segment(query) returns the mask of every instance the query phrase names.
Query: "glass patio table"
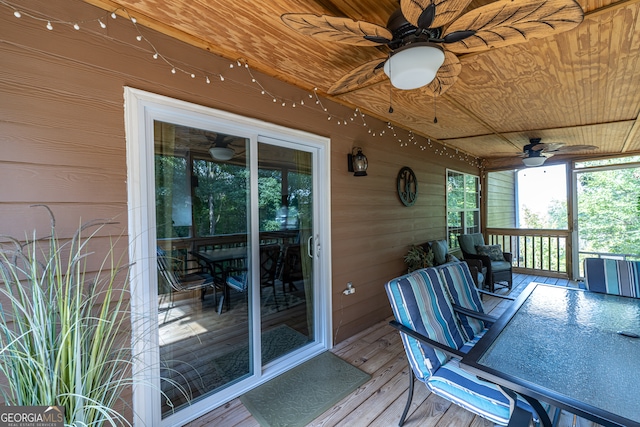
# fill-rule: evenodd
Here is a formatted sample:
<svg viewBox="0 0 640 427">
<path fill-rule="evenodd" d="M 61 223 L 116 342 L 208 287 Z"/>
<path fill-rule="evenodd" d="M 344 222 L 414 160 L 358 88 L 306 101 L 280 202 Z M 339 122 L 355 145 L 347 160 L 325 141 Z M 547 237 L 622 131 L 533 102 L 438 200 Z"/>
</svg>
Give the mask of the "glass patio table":
<svg viewBox="0 0 640 427">
<path fill-rule="evenodd" d="M 605 426 L 640 426 L 640 399 L 637 394 L 640 386 L 640 299 L 601 294 L 577 289 L 536 283 L 531 283 L 461 361 L 461 366 L 469 372 L 519 394 L 536 407 L 542 401 Z M 546 414 L 540 414 L 544 425 L 552 424 Z"/>
</svg>

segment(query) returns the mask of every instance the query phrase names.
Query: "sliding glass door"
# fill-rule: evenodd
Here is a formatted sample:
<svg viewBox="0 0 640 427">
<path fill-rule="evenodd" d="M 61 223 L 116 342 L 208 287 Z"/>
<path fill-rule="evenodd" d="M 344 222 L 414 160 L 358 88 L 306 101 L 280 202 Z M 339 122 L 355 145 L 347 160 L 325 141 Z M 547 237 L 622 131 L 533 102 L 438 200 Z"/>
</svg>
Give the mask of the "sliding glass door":
<svg viewBox="0 0 640 427">
<path fill-rule="evenodd" d="M 146 343 L 137 347 L 139 379 L 151 384 L 134 399 L 146 425 L 174 425 L 192 419 L 326 349 L 330 344 L 329 289 L 317 286 L 328 273 L 327 262 L 320 255 L 327 226 L 322 222 L 320 191 L 325 147 L 310 138 L 302 138 L 295 132 L 291 135 L 261 135 L 249 122 L 243 126 L 212 116 L 186 120 L 174 110 L 165 108 L 146 116 L 147 124 L 141 134 L 147 142 L 146 149 L 138 150 L 139 175 L 146 169 L 147 191 L 135 201 L 150 200 L 143 216 L 147 229 L 134 221 L 131 230 L 136 264 L 141 263 L 138 275 L 149 279 L 135 281 L 138 290 L 133 292 L 134 337 Z"/>
</svg>

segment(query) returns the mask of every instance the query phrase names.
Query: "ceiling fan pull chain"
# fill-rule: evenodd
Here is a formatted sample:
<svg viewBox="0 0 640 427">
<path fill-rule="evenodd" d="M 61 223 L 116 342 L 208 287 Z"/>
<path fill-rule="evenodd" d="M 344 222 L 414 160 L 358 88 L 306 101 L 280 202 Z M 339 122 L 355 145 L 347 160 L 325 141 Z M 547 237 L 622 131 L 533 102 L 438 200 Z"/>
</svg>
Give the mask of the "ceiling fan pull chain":
<svg viewBox="0 0 640 427">
<path fill-rule="evenodd" d="M 392 106 L 392 93 L 393 89 L 391 83 L 389 86 L 389 109 L 388 111 L 390 114 L 394 112 L 394 110 Z M 391 63 L 389 63 L 389 72 L 391 76 Z"/>
<path fill-rule="evenodd" d="M 437 116 L 437 107 L 436 96 L 434 96 L 434 124 L 436 124 L 438 123 Z"/>
</svg>

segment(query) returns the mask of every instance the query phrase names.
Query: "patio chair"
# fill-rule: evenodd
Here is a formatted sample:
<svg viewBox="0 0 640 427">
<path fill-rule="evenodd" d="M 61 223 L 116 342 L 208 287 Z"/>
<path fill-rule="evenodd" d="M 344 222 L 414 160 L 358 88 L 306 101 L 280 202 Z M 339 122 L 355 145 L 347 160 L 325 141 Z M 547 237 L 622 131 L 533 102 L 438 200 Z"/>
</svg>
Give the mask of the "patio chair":
<svg viewBox="0 0 640 427">
<path fill-rule="evenodd" d="M 169 286 L 170 298 L 170 304 L 173 304 L 173 292 L 190 291 L 201 290 L 201 299 L 204 300 L 206 291 L 208 287 L 213 288 L 215 293 L 216 288 L 213 276 L 203 271 L 201 267 L 188 268 L 184 267 L 185 262 L 179 259 L 173 259 L 167 256 L 166 252 L 157 246 L 157 263 L 160 285 Z M 175 269 L 173 264 L 179 263 L 181 268 Z"/>
<path fill-rule="evenodd" d="M 490 293 L 495 291 L 495 284 L 507 283 L 506 288 L 512 289 L 512 254 L 507 252 L 503 252 L 498 245 L 486 245 L 482 233 L 473 233 L 471 234 L 463 234 L 458 236 L 459 245 L 465 259 L 480 259 L 487 269 L 487 273 L 485 283 L 488 285 Z"/>
<path fill-rule="evenodd" d="M 629 297 L 640 298 L 640 261 L 630 261 L 600 258 L 586 258 L 584 262 L 585 286 L 588 290 L 595 292 L 619 295 Z"/>
<path fill-rule="evenodd" d="M 281 253 L 281 247 L 277 244 L 273 244 L 269 245 L 260 245 L 260 278 L 261 288 L 269 287 L 272 289 L 274 301 L 276 306 L 276 310 L 280 311 L 277 297 L 275 284 L 277 275 L 277 271 L 280 263 Z"/>
<path fill-rule="evenodd" d="M 486 314 L 482 301 L 481 295 L 487 295 L 510 301 L 516 300 L 512 297 L 493 293 L 477 288 L 472 278 L 471 270 L 466 262 L 460 262 L 445 265 L 438 268 L 447 293 L 458 318 L 460 325 L 469 343 L 475 343 L 484 333 L 488 324 L 492 323 L 497 319 Z"/>
<path fill-rule="evenodd" d="M 399 427 L 404 424 L 412 400 L 415 378 L 424 383 L 430 391 L 490 421 L 503 426 L 512 425 L 517 422 L 527 425 L 535 412 L 531 406 L 521 398 L 501 389 L 497 385 L 480 379 L 459 367 L 459 361 L 471 346 L 465 346 L 467 340 L 456 319 L 439 272 L 436 268 L 425 268 L 391 280 L 385 286 L 395 318 L 389 325 L 399 330 L 410 367 L 408 400 L 399 421 Z"/>
<path fill-rule="evenodd" d="M 297 289 L 295 282 L 303 279 L 302 261 L 301 256 L 301 248 L 299 244 L 287 245 L 284 251 L 284 253 L 282 264 L 282 283 L 283 293 L 286 293 L 285 285 L 289 284 L 289 291 Z"/>
</svg>

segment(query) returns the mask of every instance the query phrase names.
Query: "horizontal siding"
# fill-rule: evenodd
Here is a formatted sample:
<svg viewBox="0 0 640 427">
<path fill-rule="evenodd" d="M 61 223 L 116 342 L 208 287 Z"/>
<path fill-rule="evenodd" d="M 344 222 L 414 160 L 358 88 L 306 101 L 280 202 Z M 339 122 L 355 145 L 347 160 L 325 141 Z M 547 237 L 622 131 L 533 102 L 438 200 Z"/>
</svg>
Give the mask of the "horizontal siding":
<svg viewBox="0 0 640 427">
<path fill-rule="evenodd" d="M 516 201 L 515 194 L 516 172 L 512 170 L 507 171 L 495 172 L 487 172 L 487 181 L 486 185 L 487 189 L 487 227 L 492 228 L 514 228 L 516 225 Z"/>
<path fill-rule="evenodd" d="M 333 329 L 339 328 L 338 342 L 386 318 L 390 311 L 383 284 L 406 270 L 403 259 L 410 244 L 444 237 L 446 233 L 445 204 L 445 170 L 449 168 L 479 175 L 477 167 L 451 156 L 435 154 L 436 145 L 424 151 L 417 145 L 401 147 L 391 131 L 373 138 L 368 129 L 387 129 L 386 123 L 367 116 L 367 126 L 339 125 L 327 119 L 327 113 L 314 106 L 283 109 L 261 94 L 244 69 L 230 69 L 228 61 L 146 29 L 145 33 L 161 52 L 180 61 L 179 66 L 222 73 L 228 78 L 224 82 L 214 81 L 209 85 L 180 73 L 173 75 L 167 65 L 153 59 L 143 45 L 137 44 L 129 22 L 123 19 L 109 21 L 108 37 L 56 26 L 54 31 L 46 31 L 41 23 L 30 19 L 17 20 L 10 14 L 1 14 L 0 66 L 3 71 L 0 75 L 0 181 L 0 234 L 19 237 L 35 228 L 40 236 L 48 232 L 50 220 L 45 213 L 28 206 L 40 203 L 48 204 L 56 214 L 59 235 L 64 238 L 72 236 L 80 222 L 95 218 L 116 217 L 119 224 L 112 233 L 117 236 L 127 228 L 127 176 L 123 88 L 128 86 L 329 137 L 331 141 L 332 270 Z M 61 7 L 68 16 L 99 16 L 104 12 L 82 2 L 33 0 L 33 9 L 59 16 Z M 396 175 L 403 166 L 411 166 L 418 178 L 418 199 L 413 207 L 405 207 L 400 203 L 396 189 Z M 255 77 L 271 92 L 290 99 L 309 99 L 307 92 L 254 72 Z M 368 177 L 357 178 L 346 170 L 347 155 L 355 145 L 362 147 L 369 160 Z M 353 109 L 323 99 L 323 104 L 331 114 L 346 118 L 353 115 Z M 341 294 L 348 280 L 353 282 L 358 292 L 347 297 Z"/>
</svg>

